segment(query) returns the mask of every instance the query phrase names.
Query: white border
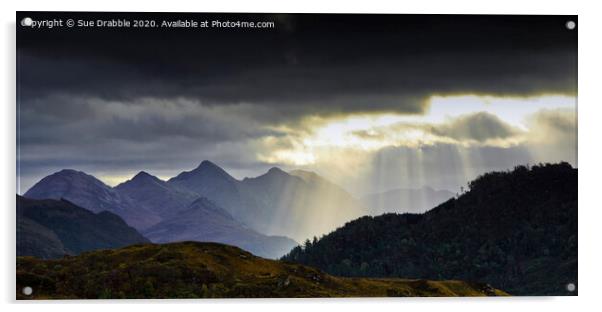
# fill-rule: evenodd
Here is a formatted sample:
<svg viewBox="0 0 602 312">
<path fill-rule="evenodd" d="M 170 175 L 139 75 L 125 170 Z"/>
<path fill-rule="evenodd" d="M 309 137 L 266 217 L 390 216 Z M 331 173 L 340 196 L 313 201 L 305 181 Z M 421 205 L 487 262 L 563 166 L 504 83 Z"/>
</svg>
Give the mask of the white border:
<svg viewBox="0 0 602 312">
<path fill-rule="evenodd" d="M 210 309 L 265 311 L 303 311 L 317 309 L 344 309 L 348 311 L 364 311 L 374 305 L 381 309 L 406 309 L 410 311 L 436 310 L 443 311 L 455 310 L 468 311 L 507 311 L 511 309 L 524 309 L 552 311 L 566 311 L 596 309 L 601 306 L 598 299 L 602 281 L 601 271 L 602 261 L 601 257 L 602 199 L 600 195 L 602 184 L 600 143 L 602 106 L 599 99 L 602 94 L 600 83 L 602 71 L 600 59 L 602 55 L 600 36 L 602 13 L 596 1 L 541 1 L 509 0 L 493 2 L 487 1 L 428 1 L 388 2 L 373 0 L 360 2 L 342 1 L 306 1 L 291 3 L 284 1 L 193 1 L 189 2 L 104 0 L 93 3 L 82 1 L 17 1 L 9 3 L 5 0 L 1 3 L 2 29 L 1 59 L 3 72 L 0 76 L 3 100 L 2 106 L 2 133 L 1 137 L 2 157 L 1 167 L 3 175 L 0 189 L 3 193 L 2 218 L 2 243 L 0 295 L 2 304 L 11 310 L 42 311 L 56 310 L 81 312 L 83 308 L 92 311 L 103 311 L 110 307 L 104 304 L 118 304 L 120 308 L 130 307 L 147 311 L 162 311 L 167 308 L 164 304 L 177 304 L 177 310 Z M 255 12 L 421 13 L 470 14 L 578 14 L 579 48 L 579 259 L 579 297 L 528 297 L 504 299 L 450 298 L 351 299 L 263 300 L 210 300 L 80 301 L 26 304 L 14 302 L 15 160 L 15 14 L 16 10 L 87 11 Z"/>
</svg>

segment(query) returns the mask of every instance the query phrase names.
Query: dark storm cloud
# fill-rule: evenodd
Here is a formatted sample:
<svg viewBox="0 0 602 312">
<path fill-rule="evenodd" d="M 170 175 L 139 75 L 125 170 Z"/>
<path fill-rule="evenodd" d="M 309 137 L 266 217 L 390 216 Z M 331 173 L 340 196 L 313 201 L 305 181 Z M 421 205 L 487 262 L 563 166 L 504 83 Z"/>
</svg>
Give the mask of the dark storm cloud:
<svg viewBox="0 0 602 312">
<path fill-rule="evenodd" d="M 270 107 L 273 118 L 297 116 L 306 113 L 332 113 L 378 110 L 417 114 L 424 110 L 428 96 L 433 94 L 476 93 L 496 95 L 531 95 L 543 93 L 575 93 L 576 32 L 563 28 L 568 17 L 522 16 L 414 16 L 378 15 L 279 15 L 259 14 L 239 15 L 207 14 L 174 16 L 155 14 L 155 18 L 183 18 L 260 21 L 276 21 L 275 29 L 219 29 L 85 30 L 69 29 L 35 30 L 19 28 L 19 79 L 22 97 L 41 97 L 58 93 L 126 101 L 140 97 L 172 98 L 181 97 L 197 99 L 208 105 L 232 104 L 241 102 Z M 117 18 L 124 15 L 115 13 L 101 16 Z"/>
<path fill-rule="evenodd" d="M 564 26 L 567 19 L 578 20 L 573 16 L 434 16 L 391 15 L 181 14 L 64 13 L 18 12 L 17 21 L 28 15 L 35 20 L 49 18 L 99 19 L 128 18 L 264 21 L 275 21 L 275 29 L 98 29 L 63 28 L 43 29 L 17 28 L 17 72 L 19 175 L 25 188 L 43 176 L 64 168 L 119 174 L 141 170 L 170 175 L 196 167 L 201 160 L 210 159 L 225 167 L 246 174 L 261 173 L 267 164 L 257 161 L 257 139 L 285 135 L 271 126 L 284 124 L 302 133 L 300 119 L 310 114 L 319 116 L 379 111 L 413 114 L 425 113 L 429 96 L 470 93 L 503 96 L 527 96 L 550 93 L 575 95 L 577 31 L 568 31 Z M 461 155 L 450 146 L 442 146 L 428 155 L 441 155 L 436 170 L 463 170 L 454 166 Z M 480 124 L 488 137 L 508 134 L 512 131 L 485 115 Z M 464 124 L 459 123 L 448 133 L 474 137 Z M 522 150 L 509 149 L 508 159 L 529 159 Z M 496 151 L 482 157 L 484 162 L 496 160 L 504 153 Z M 288 140 L 276 140 L 274 147 L 286 147 Z M 548 117 L 536 122 L 544 130 Z"/>
<path fill-rule="evenodd" d="M 20 144 L 39 144 L 82 143 L 90 141 L 106 139 L 116 139 L 140 143 L 165 139 L 182 138 L 196 139 L 198 143 L 215 142 L 242 141 L 267 135 L 274 136 L 280 135 L 277 131 L 267 130 L 257 122 L 245 116 L 245 111 L 249 108 L 242 106 L 214 107 L 205 107 L 194 101 L 182 99 L 163 100 L 148 98 L 127 102 L 64 96 L 50 96 L 42 100 L 24 101 L 20 115 L 21 124 L 26 126 L 19 128 Z"/>
<path fill-rule="evenodd" d="M 494 143 L 490 140 L 500 140 L 507 139 L 525 133 L 509 124 L 492 113 L 484 112 L 475 112 L 466 114 L 451 118 L 447 118 L 445 122 L 436 123 L 420 122 L 401 122 L 394 124 L 381 127 L 376 127 L 366 130 L 353 131 L 352 134 L 362 139 L 375 140 L 386 140 L 387 136 L 417 130 L 433 136 L 439 140 L 454 141 L 460 143 Z M 567 129 L 568 132 L 575 129 Z M 554 123 L 553 119 L 550 123 Z"/>
</svg>

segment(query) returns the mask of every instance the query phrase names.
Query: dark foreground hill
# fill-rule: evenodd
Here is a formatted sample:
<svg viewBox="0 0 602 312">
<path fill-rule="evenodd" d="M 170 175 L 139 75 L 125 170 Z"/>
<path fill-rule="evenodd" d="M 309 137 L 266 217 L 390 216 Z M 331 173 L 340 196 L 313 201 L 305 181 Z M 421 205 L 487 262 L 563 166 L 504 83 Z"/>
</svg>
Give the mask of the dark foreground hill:
<svg viewBox="0 0 602 312">
<path fill-rule="evenodd" d="M 435 279 L 453 279 L 484 282 L 515 295 L 566 295 L 577 294 L 566 289 L 569 283 L 577 284 L 577 170 L 566 163 L 541 165 L 530 168 L 521 166 L 510 172 L 495 172 L 486 174 L 469 183 L 469 191 L 423 214 L 388 214 L 375 217 L 362 217 L 313 242 L 306 242 L 305 247 L 296 247 L 284 259 L 320 268 L 332 274 L 346 276 L 394 277 Z"/>
<path fill-rule="evenodd" d="M 17 195 L 17 256 L 33 256 L 41 258 L 54 258 L 61 257 L 67 254 L 72 255 L 91 250 L 123 247 L 129 245 L 150 242 L 133 228 L 127 225 L 119 216 L 107 211 L 95 213 L 75 205 L 65 200 L 35 200 L 22 197 Z"/>
<path fill-rule="evenodd" d="M 236 247 L 214 243 L 185 242 L 162 245 L 149 244 L 132 246 L 120 249 L 88 252 L 75 257 L 68 257 L 58 260 L 41 260 L 29 257 L 17 258 L 17 299 L 76 298 L 189 298 L 260 297 L 335 297 L 358 296 L 466 296 L 507 295 L 503 292 L 492 288 L 485 284 L 477 284 L 458 281 L 437 281 L 390 279 L 344 278 L 331 276 L 313 268 L 297 264 L 259 258 Z M 34 290 L 31 296 L 22 295 L 22 288 L 30 286 Z"/>
</svg>

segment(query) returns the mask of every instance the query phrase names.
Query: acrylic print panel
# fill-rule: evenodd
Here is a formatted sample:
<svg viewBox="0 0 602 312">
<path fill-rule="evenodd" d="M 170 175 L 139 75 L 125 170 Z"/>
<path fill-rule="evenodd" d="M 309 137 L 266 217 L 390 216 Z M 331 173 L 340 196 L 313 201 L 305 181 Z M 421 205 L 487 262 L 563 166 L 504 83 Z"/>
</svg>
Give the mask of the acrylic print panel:
<svg viewBox="0 0 602 312">
<path fill-rule="evenodd" d="M 577 295 L 577 16 L 559 16 L 165 13 L 17 12 L 17 144 L 18 156 L 16 297 L 20 299 L 332 297 Z"/>
</svg>

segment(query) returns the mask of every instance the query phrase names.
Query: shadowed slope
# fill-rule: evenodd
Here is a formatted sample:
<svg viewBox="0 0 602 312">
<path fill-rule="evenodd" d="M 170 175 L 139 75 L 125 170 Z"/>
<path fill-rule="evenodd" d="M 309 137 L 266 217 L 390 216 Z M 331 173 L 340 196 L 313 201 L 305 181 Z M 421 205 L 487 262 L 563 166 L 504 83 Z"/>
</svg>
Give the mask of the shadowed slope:
<svg viewBox="0 0 602 312">
<path fill-rule="evenodd" d="M 280 236 L 267 236 L 251 229 L 236 220 L 227 212 L 206 198 L 200 198 L 191 204 L 187 209 L 172 217 L 146 230 L 142 233 L 152 241 L 158 243 L 189 241 L 212 242 L 223 243 L 240 247 L 262 257 L 277 258 L 283 255 L 298 244 L 289 238 Z"/>
<path fill-rule="evenodd" d="M 78 254 L 85 251 L 108 248 L 117 248 L 134 244 L 149 242 L 133 228 L 129 226 L 118 216 L 108 211 L 104 211 L 96 214 L 64 200 L 38 200 L 28 199 L 17 195 L 17 255 L 24 256 L 34 256 L 42 258 L 57 258 L 67 254 Z"/>
</svg>

